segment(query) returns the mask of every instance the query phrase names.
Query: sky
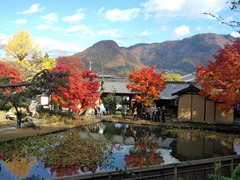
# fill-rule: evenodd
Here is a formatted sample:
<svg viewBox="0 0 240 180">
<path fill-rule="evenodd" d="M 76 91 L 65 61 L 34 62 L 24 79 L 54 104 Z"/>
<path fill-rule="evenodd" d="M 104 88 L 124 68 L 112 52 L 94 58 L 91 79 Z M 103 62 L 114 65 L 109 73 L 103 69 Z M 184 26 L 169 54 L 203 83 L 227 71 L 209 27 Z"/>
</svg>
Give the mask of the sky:
<svg viewBox="0 0 240 180">
<path fill-rule="evenodd" d="M 229 4 L 224 0 L 7 0 L 0 0 L 0 47 L 6 43 L 19 29 L 26 29 L 31 33 L 32 37 L 40 47 L 41 51 L 48 53 L 50 57 L 67 56 L 80 52 L 102 40 L 114 40 L 120 47 L 128 47 L 140 43 L 159 43 L 171 40 L 179 40 L 201 33 L 230 34 L 234 36 L 238 36 L 231 27 L 222 24 L 209 16 L 202 13 L 206 12 L 210 12 L 221 15 L 225 19 L 232 20 L 239 16 L 229 9 Z M 0 56 L 4 57 L 5 52 L 1 49 Z"/>
</svg>

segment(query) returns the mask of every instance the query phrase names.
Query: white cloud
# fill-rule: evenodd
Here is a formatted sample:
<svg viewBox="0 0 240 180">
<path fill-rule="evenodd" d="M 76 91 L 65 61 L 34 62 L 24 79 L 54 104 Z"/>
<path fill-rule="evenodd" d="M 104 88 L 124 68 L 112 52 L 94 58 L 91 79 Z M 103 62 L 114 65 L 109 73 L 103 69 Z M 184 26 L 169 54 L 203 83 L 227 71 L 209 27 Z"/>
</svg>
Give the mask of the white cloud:
<svg viewBox="0 0 240 180">
<path fill-rule="evenodd" d="M 102 15 L 102 14 L 105 9 L 105 7 L 103 7 L 98 10 L 98 15 Z"/>
<path fill-rule="evenodd" d="M 12 23 L 19 24 L 24 24 L 28 21 L 25 19 L 20 19 L 15 21 Z"/>
<path fill-rule="evenodd" d="M 40 16 L 41 19 L 45 20 L 45 22 L 51 24 L 49 23 L 58 22 L 58 15 L 55 13 L 53 12 L 45 15 Z"/>
<path fill-rule="evenodd" d="M 150 39 L 150 37 L 149 37 L 152 33 L 148 31 L 143 31 L 145 32 L 142 32 L 136 35 L 137 38 L 142 40 L 143 41 L 149 41 Z"/>
<path fill-rule="evenodd" d="M 63 17 L 62 19 L 63 21 L 72 22 L 78 22 L 85 18 L 85 14 L 81 11 L 84 11 L 84 9 L 78 9 L 78 12 L 70 16 Z"/>
<path fill-rule="evenodd" d="M 140 9 L 136 8 L 132 8 L 132 9 L 121 10 L 117 9 L 109 10 L 105 13 L 105 18 L 111 21 L 130 21 L 138 16 L 140 12 Z"/>
<path fill-rule="evenodd" d="M 149 0 L 145 3 L 141 3 L 144 8 L 145 17 L 148 18 L 152 16 L 159 17 L 182 17 L 192 19 L 203 17 L 207 18 L 207 16 L 202 14 L 203 13 L 209 11 L 216 13 L 225 8 L 226 4 L 226 0 L 210 0 L 212 1 L 206 0 L 156 0 Z"/>
<path fill-rule="evenodd" d="M 231 36 L 236 37 L 240 37 L 240 34 L 238 32 L 234 31 L 231 33 Z"/>
<path fill-rule="evenodd" d="M 64 42 L 57 40 L 47 38 L 43 37 L 40 37 L 36 38 L 37 43 L 39 44 L 42 51 L 48 53 L 51 57 L 66 56 L 73 55 L 75 53 L 80 52 L 84 50 L 83 48 L 80 48 L 73 43 L 69 42 Z"/>
<path fill-rule="evenodd" d="M 174 32 L 173 32 L 176 37 L 181 37 L 186 35 L 190 33 L 190 27 L 188 26 L 183 25 L 181 26 L 180 26 L 176 28 L 175 28 Z"/>
<path fill-rule="evenodd" d="M 34 4 L 33 4 L 30 8 L 25 11 L 22 12 L 22 14 L 29 14 L 39 12 L 47 8 L 43 7 L 40 7 L 40 4 L 38 3 Z"/>
<path fill-rule="evenodd" d="M 141 33 L 140 34 L 140 35 L 145 36 L 149 36 L 151 33 L 149 31 L 145 31 Z"/>
<path fill-rule="evenodd" d="M 68 28 L 64 29 L 64 31 L 70 32 L 83 30 L 87 28 L 85 25 L 78 25 Z"/>
<path fill-rule="evenodd" d="M 37 26 L 37 29 L 52 29 L 54 28 L 50 25 L 41 25 Z"/>
<path fill-rule="evenodd" d="M 76 34 L 74 35 L 81 38 L 83 38 L 96 37 L 97 35 L 97 33 L 95 31 L 88 29 L 84 31 Z M 72 33 L 70 36 L 73 36 Z M 69 34 L 67 35 L 69 36 Z"/>
<path fill-rule="evenodd" d="M 117 29 L 105 29 L 107 30 L 102 30 L 97 33 L 98 37 L 99 36 L 105 35 L 108 36 L 112 38 L 122 39 L 126 39 L 126 37 L 125 33 Z"/>
<path fill-rule="evenodd" d="M 9 37 L 7 35 L 0 33 L 0 47 L 7 43 L 7 42 L 9 39 Z"/>
</svg>

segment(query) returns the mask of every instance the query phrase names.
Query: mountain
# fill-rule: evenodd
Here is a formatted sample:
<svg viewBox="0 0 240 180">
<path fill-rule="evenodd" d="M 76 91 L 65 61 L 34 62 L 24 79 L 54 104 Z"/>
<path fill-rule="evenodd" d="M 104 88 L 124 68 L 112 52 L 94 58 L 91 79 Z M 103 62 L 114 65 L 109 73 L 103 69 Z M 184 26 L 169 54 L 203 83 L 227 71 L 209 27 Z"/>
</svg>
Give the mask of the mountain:
<svg viewBox="0 0 240 180">
<path fill-rule="evenodd" d="M 95 44 L 82 52 L 77 53 L 72 56 L 80 57 L 83 62 L 87 65 L 91 62 L 93 62 L 92 69 L 94 73 L 103 74 L 119 75 L 123 75 L 128 72 L 135 68 L 140 68 L 146 66 L 151 66 L 156 65 L 158 71 L 167 71 L 171 73 L 177 73 L 184 74 L 189 73 L 194 71 L 194 67 L 199 64 L 206 65 L 209 60 L 214 60 L 212 56 L 218 53 L 218 50 L 228 44 L 230 44 L 236 39 L 229 35 L 222 35 L 210 33 L 205 34 L 198 34 L 191 37 L 186 38 L 182 40 L 170 41 L 166 41 L 161 43 L 143 44 L 137 44 L 133 46 L 129 47 L 119 47 L 117 43 L 111 40 L 101 41 Z"/>
<path fill-rule="evenodd" d="M 119 75 L 123 75 L 132 70 L 136 68 L 140 68 L 145 66 L 144 65 L 139 59 L 139 58 L 131 54 L 131 53 L 128 49 L 121 47 L 119 47 L 117 43 L 111 40 L 107 40 L 105 41 L 101 41 L 95 44 L 82 52 L 77 53 L 72 56 L 80 57 L 83 62 L 88 66 L 91 60 L 92 64 L 93 63 L 91 67 L 92 67 L 93 72 L 101 75 L 103 70 L 103 74 Z"/>
</svg>

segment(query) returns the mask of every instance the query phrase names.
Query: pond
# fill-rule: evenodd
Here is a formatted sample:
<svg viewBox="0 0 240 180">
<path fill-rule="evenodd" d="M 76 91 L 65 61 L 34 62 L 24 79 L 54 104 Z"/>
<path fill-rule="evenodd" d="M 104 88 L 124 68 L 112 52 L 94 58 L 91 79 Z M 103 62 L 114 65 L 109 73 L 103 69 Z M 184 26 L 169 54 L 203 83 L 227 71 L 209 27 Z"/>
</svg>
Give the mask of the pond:
<svg viewBox="0 0 240 180">
<path fill-rule="evenodd" d="M 88 173 L 118 169 L 155 165 L 160 165 L 198 159 L 209 158 L 216 156 L 224 156 L 228 155 L 239 154 L 240 143 L 239 139 L 228 141 L 222 139 L 218 141 L 196 136 L 186 130 L 184 134 L 175 134 L 171 133 L 162 127 L 137 126 L 126 124 L 99 123 L 73 129 L 62 133 L 26 138 L 0 143 L 0 179 L 14 180 L 23 179 L 28 180 L 32 179 L 37 180 Z"/>
</svg>

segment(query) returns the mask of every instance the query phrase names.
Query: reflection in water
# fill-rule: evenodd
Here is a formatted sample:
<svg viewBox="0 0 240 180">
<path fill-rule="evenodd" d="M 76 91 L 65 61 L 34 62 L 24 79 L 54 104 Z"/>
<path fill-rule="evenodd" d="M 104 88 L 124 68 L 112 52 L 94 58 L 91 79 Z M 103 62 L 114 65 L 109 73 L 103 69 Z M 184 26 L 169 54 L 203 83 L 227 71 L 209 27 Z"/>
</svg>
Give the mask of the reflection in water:
<svg viewBox="0 0 240 180">
<path fill-rule="evenodd" d="M 185 132 L 184 135 L 178 135 L 175 141 L 171 143 L 171 147 L 172 151 L 171 156 L 175 157 L 181 161 L 195 160 L 200 159 L 224 156 L 235 154 L 234 150 L 233 149 L 233 143 L 228 141 L 222 140 L 218 142 L 212 139 L 207 139 L 203 137 L 199 137 L 193 136 L 194 135 L 190 132 Z"/>
<path fill-rule="evenodd" d="M 240 154 L 240 139 L 238 138 L 236 138 L 233 143 L 234 145 L 234 150 L 239 156 Z"/>
<path fill-rule="evenodd" d="M 29 174 L 31 169 L 33 168 L 31 167 L 37 163 L 37 162 L 33 160 L 34 161 L 29 161 L 29 159 L 25 158 L 18 158 L 16 157 L 11 160 L 11 161 L 7 163 L 6 168 L 6 169 L 10 170 L 15 177 L 24 178 Z M 4 163 L 6 163 L 5 161 Z"/>
<path fill-rule="evenodd" d="M 126 163 L 126 168 L 141 167 L 153 165 L 159 165 L 163 163 L 163 158 L 160 154 L 160 152 L 157 152 L 157 149 L 159 149 L 159 145 L 155 142 L 154 143 L 151 139 L 145 138 L 141 139 L 138 139 L 135 143 L 134 147 L 131 149 L 130 150 L 128 154 L 126 154 L 124 159 Z"/>
<path fill-rule="evenodd" d="M 79 174 L 79 170 L 84 173 L 85 172 L 95 172 L 99 166 L 99 162 L 103 162 L 109 158 L 109 154 L 111 153 L 113 148 L 112 144 L 101 141 L 97 141 L 91 138 L 85 139 L 87 138 L 80 138 L 77 133 L 73 133 L 71 132 L 63 137 L 59 140 L 58 144 L 53 147 L 48 147 L 45 151 L 46 155 L 44 159 L 45 164 L 44 168 L 50 168 L 51 175 L 52 174 L 56 173 L 57 177 L 67 176 Z"/>
<path fill-rule="evenodd" d="M 239 153 L 239 139 L 235 139 L 234 143 L 222 140 L 218 142 L 217 141 L 195 136 L 188 131 L 182 135 L 176 135 L 167 133 L 164 128 L 156 127 L 135 126 L 124 124 L 119 124 L 97 123 L 88 126 L 77 128 L 55 135 L 42 136 L 27 138 L 6 142 L 0 142 L 0 177 L 10 180 L 23 179 L 45 179 L 85 173 L 90 173 L 109 170 L 113 167 L 124 168 L 128 168 L 155 165 L 159 165 L 182 161 L 206 158 L 217 156 L 229 155 Z"/>
</svg>

